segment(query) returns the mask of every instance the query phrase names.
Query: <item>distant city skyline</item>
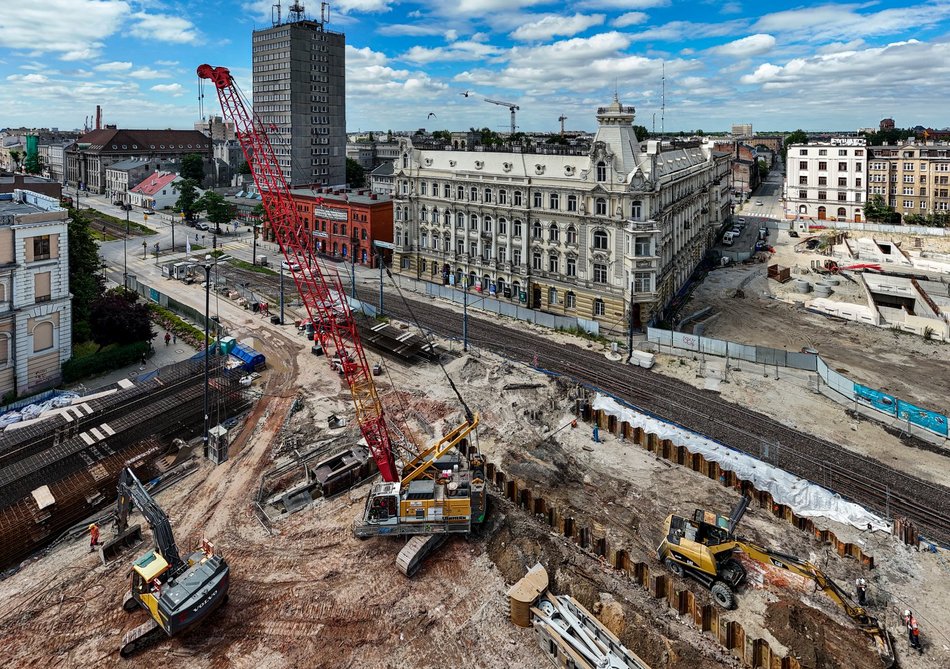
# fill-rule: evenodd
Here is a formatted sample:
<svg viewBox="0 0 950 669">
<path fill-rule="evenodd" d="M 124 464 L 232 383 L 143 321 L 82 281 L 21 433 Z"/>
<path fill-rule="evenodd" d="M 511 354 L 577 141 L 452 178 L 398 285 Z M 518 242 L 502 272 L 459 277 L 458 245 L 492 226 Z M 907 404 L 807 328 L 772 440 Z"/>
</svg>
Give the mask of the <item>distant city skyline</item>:
<svg viewBox="0 0 950 669">
<path fill-rule="evenodd" d="M 519 130 L 557 132 L 562 114 L 568 129 L 594 130 L 596 108 L 617 96 L 638 111 L 635 123 L 659 131 L 728 131 L 733 124 L 751 123 L 756 130 L 850 130 L 877 125 L 882 118 L 893 117 L 897 126 L 950 127 L 950 91 L 939 83 L 950 79 L 950 1 L 850 3 L 786 2 L 759 3 L 704 0 L 582 0 L 564 3 L 542 0 L 345 0 L 331 4 L 328 28 L 347 33 L 347 130 L 460 130 L 472 127 L 508 130 L 508 109 L 484 102 L 485 97 L 519 104 Z M 0 126 L 76 128 L 102 104 L 104 121 L 128 128 L 190 128 L 199 118 L 195 68 L 203 62 L 230 67 L 247 96 L 251 93 L 251 31 L 269 25 L 274 0 L 183 2 L 172 0 L 48 0 L 8 10 L 0 21 Z M 205 85 L 204 115 L 221 114 L 213 90 Z M 304 3 L 307 17 L 320 19 L 320 3 Z M 665 115 L 661 108 L 665 68 Z M 281 0 L 286 19 L 291 1 Z"/>
</svg>

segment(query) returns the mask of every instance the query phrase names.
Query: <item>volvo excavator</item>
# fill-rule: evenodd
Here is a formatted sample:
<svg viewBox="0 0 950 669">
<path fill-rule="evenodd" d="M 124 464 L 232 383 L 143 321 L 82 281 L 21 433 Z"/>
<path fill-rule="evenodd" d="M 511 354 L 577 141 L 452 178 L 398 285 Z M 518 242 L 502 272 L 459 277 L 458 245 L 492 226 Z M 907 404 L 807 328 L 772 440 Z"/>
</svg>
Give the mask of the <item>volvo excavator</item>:
<svg viewBox="0 0 950 669">
<path fill-rule="evenodd" d="M 320 260 L 320 242 L 302 218 L 288 186 L 263 120 L 250 112 L 250 106 L 227 68 L 203 64 L 196 69 L 199 80 L 209 80 L 215 87 L 224 116 L 234 123 L 235 131 L 261 199 L 269 227 L 279 245 L 321 348 L 334 368 L 345 378 L 353 399 L 357 422 L 382 479 L 372 487 L 363 515 L 355 524 L 354 533 L 361 538 L 383 535 L 409 537 L 397 560 L 397 567 L 409 577 L 418 569 L 423 559 L 453 533 L 467 533 L 485 517 L 485 488 L 484 461 L 470 438 L 478 423 L 478 415 L 471 412 L 452 383 L 464 407 L 465 421 L 429 447 L 395 439 L 384 413 L 356 324 L 336 269 Z M 330 206 L 319 199 L 320 210 Z M 397 464 L 397 449 L 402 452 Z"/>
<path fill-rule="evenodd" d="M 698 508 L 691 519 L 671 514 L 665 521 L 666 536 L 657 548 L 658 557 L 674 575 L 692 577 L 710 590 L 714 600 L 722 607 L 729 609 L 736 607 L 735 592 L 746 580 L 746 570 L 735 556 L 740 553 L 758 562 L 786 570 L 811 580 L 841 608 L 862 632 L 869 636 L 874 643 L 885 668 L 895 667 L 895 654 L 890 638 L 882 623 L 853 601 L 847 593 L 810 561 L 762 547 L 735 534 L 735 529 L 748 507 L 750 498 L 743 496 L 728 518 Z"/>
<path fill-rule="evenodd" d="M 123 600 L 123 608 L 130 612 L 142 607 L 149 614 L 149 620 L 126 634 L 120 648 L 120 655 L 125 658 L 163 638 L 173 636 L 200 623 L 227 600 L 229 585 L 229 566 L 209 541 L 203 541 L 200 547 L 183 559 L 180 555 L 167 516 L 130 469 L 122 470 L 119 482 L 116 515 L 117 534 L 121 535 L 128 527 L 128 517 L 134 503 L 151 527 L 156 547 L 134 562 L 130 571 L 131 585 Z"/>
</svg>

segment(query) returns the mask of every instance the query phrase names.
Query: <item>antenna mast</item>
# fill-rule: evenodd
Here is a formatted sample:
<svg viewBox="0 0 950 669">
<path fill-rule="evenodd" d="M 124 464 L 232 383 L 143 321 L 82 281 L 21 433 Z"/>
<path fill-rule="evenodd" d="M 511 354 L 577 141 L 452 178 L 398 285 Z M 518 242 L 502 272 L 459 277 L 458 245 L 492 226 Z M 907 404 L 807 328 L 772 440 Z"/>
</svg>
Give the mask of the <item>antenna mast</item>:
<svg viewBox="0 0 950 669">
<path fill-rule="evenodd" d="M 278 1 L 272 6 L 272 25 L 275 26 L 280 25 L 281 21 L 281 7 L 280 0 L 276 0 Z"/>
<path fill-rule="evenodd" d="M 329 2 L 321 2 L 321 23 L 328 23 L 330 19 L 330 6 Z"/>
<path fill-rule="evenodd" d="M 662 91 L 661 104 L 661 136 L 665 131 L 665 60 L 662 64 L 661 91 Z"/>
<path fill-rule="evenodd" d="M 304 20 L 304 5 L 300 2 L 295 0 L 289 9 L 289 22 L 298 22 Z"/>
</svg>

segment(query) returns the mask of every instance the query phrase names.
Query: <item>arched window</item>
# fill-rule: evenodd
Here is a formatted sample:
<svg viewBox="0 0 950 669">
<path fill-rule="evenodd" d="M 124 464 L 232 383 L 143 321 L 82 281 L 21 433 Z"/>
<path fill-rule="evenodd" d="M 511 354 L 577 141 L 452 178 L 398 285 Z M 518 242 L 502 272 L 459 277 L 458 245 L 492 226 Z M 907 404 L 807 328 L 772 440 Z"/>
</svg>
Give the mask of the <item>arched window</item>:
<svg viewBox="0 0 950 669">
<path fill-rule="evenodd" d="M 475 214 L 470 214 L 470 230 L 474 231 L 478 231 L 478 216 Z"/>
<path fill-rule="evenodd" d="M 443 197 L 448 200 L 451 196 L 451 189 L 450 185 L 447 183 L 443 185 Z"/>
<path fill-rule="evenodd" d="M 443 221 L 445 226 L 449 226 L 451 223 L 451 213 L 449 210 L 445 210 L 443 214 Z"/>
<path fill-rule="evenodd" d="M 498 203 L 502 205 L 507 204 L 507 190 L 503 189 L 499 189 Z"/>
<path fill-rule="evenodd" d="M 567 229 L 566 243 L 570 244 L 577 244 L 577 231 L 576 227 L 572 224 Z"/>
<path fill-rule="evenodd" d="M 489 188 L 485 188 L 484 191 L 484 202 L 487 203 L 491 203 L 492 201 L 492 190 Z"/>
<path fill-rule="evenodd" d="M 556 223 L 551 223 L 549 230 L 549 240 L 553 242 L 559 241 L 559 229 Z"/>
<path fill-rule="evenodd" d="M 607 167 L 605 161 L 599 161 L 596 166 L 596 180 L 599 182 L 603 182 L 607 180 Z"/>
<path fill-rule="evenodd" d="M 549 264 L 548 271 L 552 273 L 559 273 L 559 256 L 556 254 L 551 254 L 549 257 Z"/>
<path fill-rule="evenodd" d="M 464 195 L 464 187 L 460 185 L 458 185 L 456 191 L 456 199 L 461 200 L 463 199 Z"/>
<path fill-rule="evenodd" d="M 522 195 L 521 191 L 514 191 L 513 198 L 513 206 L 523 206 L 523 202 Z"/>
<path fill-rule="evenodd" d="M 507 234 L 507 219 L 503 218 L 499 218 L 498 225 L 498 234 Z"/>
<path fill-rule="evenodd" d="M 577 196 L 572 194 L 567 196 L 567 212 L 577 212 Z"/>
<path fill-rule="evenodd" d="M 33 330 L 33 352 L 40 352 L 53 348 L 54 342 L 54 327 L 52 322 L 48 321 L 44 321 L 36 325 Z"/>
<path fill-rule="evenodd" d="M 608 236 L 606 232 L 602 230 L 596 230 L 593 234 L 593 248 L 600 250 L 606 250 L 608 247 Z"/>
<path fill-rule="evenodd" d="M 465 214 L 462 212 L 458 212 L 456 215 L 456 226 L 460 229 L 464 229 L 465 223 Z"/>
<path fill-rule="evenodd" d="M 470 200 L 473 201 L 477 201 L 478 197 L 478 191 L 477 187 L 473 186 L 470 189 Z"/>
<path fill-rule="evenodd" d="M 426 208 L 422 207 L 420 211 L 420 220 L 422 223 L 426 223 L 428 219 L 428 212 Z"/>
<path fill-rule="evenodd" d="M 532 268 L 535 270 L 542 270 L 542 255 L 540 251 L 534 251 L 532 255 Z"/>
<path fill-rule="evenodd" d="M 542 227 L 540 221 L 535 221 L 532 225 L 532 239 L 541 239 L 542 235 Z"/>
<path fill-rule="evenodd" d="M 600 298 L 596 298 L 594 301 L 594 305 L 593 312 L 594 317 L 601 317 L 605 315 L 605 305 L 604 301 Z"/>
<path fill-rule="evenodd" d="M 603 216 L 607 215 L 607 202 L 605 198 L 597 198 L 595 201 L 595 214 Z"/>
<path fill-rule="evenodd" d="M 567 309 L 576 309 L 576 295 L 570 291 L 565 294 L 565 305 Z"/>
<path fill-rule="evenodd" d="M 569 277 L 576 277 L 576 259 L 572 257 L 568 257 L 566 264 L 566 275 Z"/>
<path fill-rule="evenodd" d="M 799 213 L 803 214 L 807 214 L 807 205 L 800 205 L 799 208 Z"/>
<path fill-rule="evenodd" d="M 483 220 L 483 224 L 482 228 L 484 232 L 492 232 L 493 226 L 493 220 L 491 215 L 485 215 Z"/>
<path fill-rule="evenodd" d="M 408 153 L 404 154 L 403 153 L 402 162 L 402 167 L 404 168 L 408 168 L 409 166 L 409 157 Z"/>
<path fill-rule="evenodd" d="M 846 209 L 840 206 L 837 210 L 837 216 L 840 218 L 846 217 Z"/>
</svg>

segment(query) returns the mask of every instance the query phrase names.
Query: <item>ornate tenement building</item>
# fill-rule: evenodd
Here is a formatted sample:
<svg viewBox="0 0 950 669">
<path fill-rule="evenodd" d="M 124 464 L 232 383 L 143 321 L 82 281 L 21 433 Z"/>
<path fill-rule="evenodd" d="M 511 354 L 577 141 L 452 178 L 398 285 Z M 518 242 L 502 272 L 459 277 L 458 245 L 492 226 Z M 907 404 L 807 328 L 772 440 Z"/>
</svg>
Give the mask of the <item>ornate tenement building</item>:
<svg viewBox="0 0 950 669">
<path fill-rule="evenodd" d="M 911 215 L 945 214 L 950 212 L 950 144 L 943 142 L 918 143 L 909 140 L 906 144 L 868 147 L 868 196 L 879 195 L 885 202 L 904 217 Z"/>
<path fill-rule="evenodd" d="M 570 155 L 526 152 L 513 153 L 415 148 L 410 139 L 400 139 L 400 154 L 395 164 L 394 271 L 432 282 L 469 286 L 504 300 L 520 301 L 530 307 L 551 313 L 598 321 L 602 332 L 617 334 L 644 326 L 661 316 L 701 261 L 717 229 L 729 212 L 729 155 L 716 153 L 709 146 L 695 143 L 669 148 L 656 141 L 639 142 L 633 129 L 634 109 L 615 102 L 597 111 L 598 130 L 588 150 Z"/>
</svg>

